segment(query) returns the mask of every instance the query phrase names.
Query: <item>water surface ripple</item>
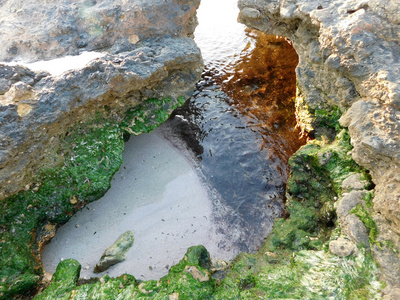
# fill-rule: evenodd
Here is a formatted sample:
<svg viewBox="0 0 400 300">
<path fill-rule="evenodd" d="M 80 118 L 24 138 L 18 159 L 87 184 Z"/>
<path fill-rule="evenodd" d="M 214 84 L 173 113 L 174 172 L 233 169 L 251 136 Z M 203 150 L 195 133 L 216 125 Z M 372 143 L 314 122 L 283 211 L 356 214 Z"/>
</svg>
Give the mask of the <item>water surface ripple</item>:
<svg viewBox="0 0 400 300">
<path fill-rule="evenodd" d="M 202 50 L 205 62 L 205 67 L 202 77 L 192 98 L 181 108 L 176 110 L 172 118 L 164 126 L 170 127 L 170 133 L 185 141 L 197 156 L 200 171 L 208 184 L 219 196 L 213 204 L 215 222 L 220 225 L 220 232 L 226 236 L 231 245 L 220 245 L 244 251 L 256 251 L 272 228 L 273 220 L 281 215 L 284 201 L 285 185 L 289 171 L 288 158 L 305 142 L 305 138 L 297 128 L 293 101 L 296 90 L 295 68 L 298 62 L 297 55 L 288 40 L 247 29 L 228 14 L 220 11 L 231 12 L 236 11 L 235 3 L 226 0 L 217 2 L 209 0 L 202 2 L 198 15 L 200 25 L 196 31 L 195 39 Z"/>
</svg>

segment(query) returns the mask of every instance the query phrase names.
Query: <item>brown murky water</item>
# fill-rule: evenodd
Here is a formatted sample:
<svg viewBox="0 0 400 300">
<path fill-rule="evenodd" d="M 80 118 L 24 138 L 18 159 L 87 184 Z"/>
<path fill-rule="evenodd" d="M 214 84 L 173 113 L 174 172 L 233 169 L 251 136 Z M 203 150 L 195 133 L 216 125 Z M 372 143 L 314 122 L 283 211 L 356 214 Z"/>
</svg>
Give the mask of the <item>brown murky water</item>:
<svg viewBox="0 0 400 300">
<path fill-rule="evenodd" d="M 302 145 L 307 141 L 307 136 L 298 128 L 295 114 L 294 99 L 296 92 L 296 79 L 295 68 L 298 63 L 298 57 L 290 41 L 285 38 L 265 34 L 255 30 L 246 29 L 246 33 L 251 39 L 241 54 L 241 59 L 226 69 L 222 76 L 217 77 L 222 89 L 230 98 L 230 105 L 234 107 L 244 115 L 252 119 L 249 125 L 260 133 L 263 139 L 263 147 L 269 147 L 271 157 L 279 157 L 283 163 L 282 171 L 286 177 L 289 170 L 287 163 L 290 156 Z"/>
</svg>

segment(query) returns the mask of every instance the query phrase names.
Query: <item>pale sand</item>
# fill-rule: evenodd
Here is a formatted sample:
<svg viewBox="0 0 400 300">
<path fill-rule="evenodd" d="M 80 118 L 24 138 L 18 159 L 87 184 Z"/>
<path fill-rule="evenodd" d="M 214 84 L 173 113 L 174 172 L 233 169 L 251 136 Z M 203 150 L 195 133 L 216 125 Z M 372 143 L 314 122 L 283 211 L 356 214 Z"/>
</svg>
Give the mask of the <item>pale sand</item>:
<svg viewBox="0 0 400 300">
<path fill-rule="evenodd" d="M 124 231 L 133 230 L 135 237 L 134 245 L 128 252 L 126 261 L 112 267 L 99 275 L 107 274 L 114 277 L 126 273 L 132 274 L 138 279 L 157 279 L 168 273 L 169 267 L 182 259 L 188 247 L 201 244 L 208 249 L 213 257 L 230 260 L 238 253 L 238 249 L 218 249 L 218 242 L 223 239 L 215 233 L 218 226 L 213 223 L 211 199 L 206 187 L 199 177 L 192 162 L 163 138 L 159 129 L 149 134 L 144 134 L 130 139 L 125 148 L 123 165 L 113 178 L 111 188 L 103 198 L 90 204 L 57 231 L 56 235 L 43 252 L 43 264 L 46 271 L 53 273 L 61 259 L 73 258 L 78 260 L 82 265 L 81 278 L 97 277 L 92 271 L 105 249 L 111 245 Z"/>
</svg>

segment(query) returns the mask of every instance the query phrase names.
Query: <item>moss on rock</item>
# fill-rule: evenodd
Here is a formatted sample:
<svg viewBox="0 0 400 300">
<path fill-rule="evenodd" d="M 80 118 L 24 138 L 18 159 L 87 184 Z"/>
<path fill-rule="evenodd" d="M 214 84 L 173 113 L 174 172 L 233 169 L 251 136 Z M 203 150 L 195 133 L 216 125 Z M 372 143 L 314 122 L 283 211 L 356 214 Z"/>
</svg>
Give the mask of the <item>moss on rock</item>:
<svg viewBox="0 0 400 300">
<path fill-rule="evenodd" d="M 40 170 L 33 186 L 27 186 L 25 190 L 3 200 L 0 207 L 0 299 L 10 299 L 13 295 L 24 294 L 34 291 L 42 275 L 41 261 L 39 245 L 43 245 L 36 232 L 44 224 L 50 223 L 60 225 L 68 221 L 74 213 L 90 202 L 99 199 L 109 189 L 112 177 L 119 168 L 122 162 L 122 154 L 124 147 L 124 137 L 129 133 L 139 134 L 143 132 L 149 132 L 165 121 L 173 110 L 184 102 L 184 98 L 180 97 L 176 99 L 169 98 L 157 99 L 153 98 L 145 100 L 143 104 L 131 110 L 123 120 L 116 120 L 106 113 L 99 113 L 89 119 L 84 123 L 77 124 L 71 128 L 66 136 L 60 137 L 61 143 L 58 153 L 54 153 L 54 158 L 59 158 L 63 153 L 63 159 L 58 168 Z"/>
<path fill-rule="evenodd" d="M 172 294 L 182 299 L 210 299 L 215 291 L 215 284 L 214 279 L 210 276 L 203 277 L 208 280 L 197 278 L 191 270 L 209 275 L 209 269 L 204 267 L 210 266 L 210 256 L 207 250 L 202 245 L 190 247 L 183 259 L 176 265 L 171 267 L 169 273 L 158 281 L 152 280 L 138 283 L 133 276 L 125 274 L 117 278 L 111 278 L 106 274 L 94 283 L 78 285 L 77 280 L 79 276 L 80 264 L 73 260 L 62 261 L 58 266 L 51 283 L 44 292 L 37 296 L 35 299 L 45 300 L 60 299 L 169 299 Z"/>
</svg>

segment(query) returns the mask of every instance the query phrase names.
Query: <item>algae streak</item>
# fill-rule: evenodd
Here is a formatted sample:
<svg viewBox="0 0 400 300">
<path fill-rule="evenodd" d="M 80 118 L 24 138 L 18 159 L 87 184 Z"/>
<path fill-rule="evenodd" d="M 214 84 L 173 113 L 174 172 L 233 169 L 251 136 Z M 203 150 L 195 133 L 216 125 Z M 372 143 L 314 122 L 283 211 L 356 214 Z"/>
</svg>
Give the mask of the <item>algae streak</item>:
<svg viewBox="0 0 400 300">
<path fill-rule="evenodd" d="M 58 226 L 68 221 L 73 214 L 91 201 L 99 199 L 110 187 L 110 180 L 122 163 L 122 154 L 124 147 L 124 140 L 130 133 L 139 134 L 143 132 L 149 132 L 166 120 L 171 112 L 177 107 L 183 104 L 184 98 L 180 97 L 176 99 L 165 98 L 161 99 L 147 99 L 139 106 L 129 111 L 123 120 L 119 121 L 105 113 L 94 116 L 84 124 L 77 124 L 62 138 L 62 153 L 67 153 L 58 169 L 44 169 L 39 172 L 34 185 L 25 188 L 26 190 L 3 200 L 1 204 L 0 225 L 0 299 L 10 299 L 14 295 L 18 295 L 34 293 L 43 273 L 41 265 L 41 251 L 43 246 L 51 237 L 44 240 L 41 232 L 51 224 Z"/>
</svg>

